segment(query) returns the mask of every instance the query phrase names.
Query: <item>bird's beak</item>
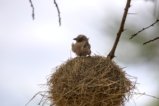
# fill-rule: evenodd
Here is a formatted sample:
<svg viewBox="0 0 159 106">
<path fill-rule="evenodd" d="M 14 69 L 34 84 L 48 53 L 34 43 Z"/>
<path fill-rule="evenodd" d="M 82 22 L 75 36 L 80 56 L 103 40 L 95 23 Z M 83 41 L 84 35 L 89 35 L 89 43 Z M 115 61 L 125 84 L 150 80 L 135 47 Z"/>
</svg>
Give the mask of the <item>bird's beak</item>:
<svg viewBox="0 0 159 106">
<path fill-rule="evenodd" d="M 77 38 L 72 39 L 75 40 L 77 40 Z"/>
</svg>

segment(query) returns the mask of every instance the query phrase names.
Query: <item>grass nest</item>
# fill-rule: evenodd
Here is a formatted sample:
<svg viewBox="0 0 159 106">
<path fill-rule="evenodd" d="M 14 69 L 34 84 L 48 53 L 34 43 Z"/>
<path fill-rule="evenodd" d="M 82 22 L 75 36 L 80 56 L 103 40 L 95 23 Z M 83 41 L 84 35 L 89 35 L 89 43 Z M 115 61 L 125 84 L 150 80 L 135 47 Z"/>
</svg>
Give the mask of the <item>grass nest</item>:
<svg viewBox="0 0 159 106">
<path fill-rule="evenodd" d="M 128 100 L 131 93 L 130 93 L 134 88 L 133 82 L 129 80 L 126 75 L 127 75 L 116 63 L 109 59 L 105 57 L 99 56 L 91 56 L 89 57 L 78 57 L 67 60 L 65 63 L 56 68 L 56 70 L 51 76 L 48 82 L 49 90 L 49 97 L 51 102 L 53 106 L 120 106 L 124 105 L 125 100 Z"/>
</svg>

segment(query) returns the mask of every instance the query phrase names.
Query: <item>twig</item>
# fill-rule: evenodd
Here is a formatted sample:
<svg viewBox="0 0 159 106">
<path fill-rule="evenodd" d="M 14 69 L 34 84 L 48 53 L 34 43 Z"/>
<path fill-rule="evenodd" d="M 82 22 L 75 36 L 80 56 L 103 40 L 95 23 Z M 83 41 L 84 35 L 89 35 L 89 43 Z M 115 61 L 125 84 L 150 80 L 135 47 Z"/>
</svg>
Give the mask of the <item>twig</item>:
<svg viewBox="0 0 159 106">
<path fill-rule="evenodd" d="M 134 94 L 143 95 L 157 99 L 159 99 L 159 97 L 154 96 L 144 93 L 146 92 L 143 93 L 133 92 Z"/>
<path fill-rule="evenodd" d="M 36 93 L 25 105 L 26 106 L 32 101 L 35 97 L 44 92 L 48 92 L 46 91 L 40 91 Z M 40 102 L 41 104 L 41 99 Z"/>
<path fill-rule="evenodd" d="M 154 41 L 158 39 L 159 39 L 159 37 L 157 37 L 155 38 L 150 40 L 143 43 L 143 45 L 145 45 Z"/>
<path fill-rule="evenodd" d="M 59 22 L 59 26 L 61 26 L 61 15 L 59 7 L 56 1 L 57 0 L 54 0 L 54 4 L 56 8 L 57 9 Z"/>
<path fill-rule="evenodd" d="M 61 15 L 59 7 L 56 1 L 57 0 L 54 0 L 54 4 L 56 8 L 58 13 L 59 25 L 60 27 L 61 25 Z M 30 5 L 32 9 L 32 18 L 34 21 L 35 17 L 35 10 L 32 0 L 29 0 Z"/>
<path fill-rule="evenodd" d="M 41 105 L 41 103 L 44 104 L 42 103 L 45 97 L 46 97 L 48 96 L 44 94 L 40 94 L 42 97 L 39 103 L 37 104 L 40 105 Z M 43 106 L 44 105 L 42 105 L 42 106 Z"/>
<path fill-rule="evenodd" d="M 29 0 L 31 8 L 32 8 L 32 19 L 34 20 L 35 19 L 35 15 L 34 10 L 35 12 L 34 6 L 32 0 Z"/>
<path fill-rule="evenodd" d="M 153 26 L 159 22 L 159 20 L 158 18 L 155 22 L 148 26 L 140 30 L 136 33 L 132 35 L 131 36 L 129 39 L 132 39 L 140 33 L 149 28 Z"/>
<path fill-rule="evenodd" d="M 130 6 L 131 0 L 127 0 L 127 3 L 126 4 L 124 13 L 122 19 L 119 30 L 116 37 L 114 44 L 109 54 L 108 55 L 109 58 L 112 59 L 115 57 L 115 55 L 114 57 L 115 51 L 117 46 L 122 33 L 124 31 L 124 27 L 127 15 L 128 15 L 128 11 Z"/>
</svg>

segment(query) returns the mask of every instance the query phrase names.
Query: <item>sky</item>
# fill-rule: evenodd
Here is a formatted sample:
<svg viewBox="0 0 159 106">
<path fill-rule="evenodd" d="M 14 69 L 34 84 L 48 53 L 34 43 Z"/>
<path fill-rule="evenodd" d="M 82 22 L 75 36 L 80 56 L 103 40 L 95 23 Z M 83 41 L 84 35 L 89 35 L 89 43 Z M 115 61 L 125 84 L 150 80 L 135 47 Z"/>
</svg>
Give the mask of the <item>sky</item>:
<svg viewBox="0 0 159 106">
<path fill-rule="evenodd" d="M 58 22 L 57 12 L 52 0 L 32 0 L 35 8 L 35 20 L 32 20 L 31 14 L 31 8 L 28 0 L 13 0 L 15 1 L 7 0 L 0 0 L 0 15 L 1 13 L 0 22 L 0 65 L 1 68 L 0 73 L 0 100 L 2 106 L 24 106 L 31 98 L 35 94 L 39 91 L 44 90 L 47 88 L 45 85 L 49 77 L 53 72 L 55 67 L 61 64 L 68 59 L 76 56 L 71 52 L 71 44 L 74 40 L 71 40 L 79 34 L 84 34 L 88 36 L 92 47 L 92 54 L 104 55 L 106 56 L 111 48 L 113 42 L 111 36 L 104 36 L 110 33 L 104 33 L 101 31 L 104 25 L 107 29 L 112 22 L 111 18 L 117 17 L 121 17 L 122 15 L 126 0 L 70 0 L 65 1 L 61 0 L 57 0 L 61 13 L 62 21 L 62 25 L 63 26 L 59 27 Z M 135 65 L 139 68 L 134 68 L 134 66 L 128 66 L 122 62 L 118 62 L 118 58 L 115 60 L 123 67 L 127 66 L 126 71 L 132 76 L 136 76 L 139 83 L 138 87 L 138 91 L 142 91 L 150 94 L 155 95 L 157 89 L 156 85 L 151 83 L 154 80 L 152 75 L 146 70 L 148 70 L 147 66 Z M 147 19 L 152 19 L 151 15 L 146 11 L 152 11 L 153 4 L 150 2 L 146 3 L 141 0 L 134 0 L 132 9 L 129 10 L 133 12 L 139 11 L 139 15 L 138 15 L 140 23 L 145 23 L 140 12 L 146 14 Z M 153 98 L 142 96 L 136 96 L 128 102 L 125 106 L 145 106 Z M 27 106 L 35 106 L 40 99 L 37 97 Z M 149 79 L 144 78 L 147 75 L 149 75 Z M 107 23 L 103 23 L 103 20 L 107 20 Z M 132 24 L 134 22 L 128 21 Z"/>
</svg>

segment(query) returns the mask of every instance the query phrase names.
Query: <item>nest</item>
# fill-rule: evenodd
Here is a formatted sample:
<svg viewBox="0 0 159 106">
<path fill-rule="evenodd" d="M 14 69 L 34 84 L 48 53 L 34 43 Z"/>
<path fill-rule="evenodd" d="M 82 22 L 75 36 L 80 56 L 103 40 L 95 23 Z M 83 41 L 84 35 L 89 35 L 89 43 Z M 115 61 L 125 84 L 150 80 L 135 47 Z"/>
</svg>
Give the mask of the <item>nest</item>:
<svg viewBox="0 0 159 106">
<path fill-rule="evenodd" d="M 49 90 L 49 97 L 52 104 L 56 106 L 119 106 L 124 105 L 124 101 L 128 99 L 130 95 L 130 91 L 134 89 L 134 85 L 132 83 L 126 76 L 126 74 L 116 63 L 109 59 L 105 57 L 99 56 L 92 56 L 90 57 L 78 57 L 67 60 L 64 64 L 60 65 L 56 70 L 51 76 L 48 82 Z"/>
</svg>

